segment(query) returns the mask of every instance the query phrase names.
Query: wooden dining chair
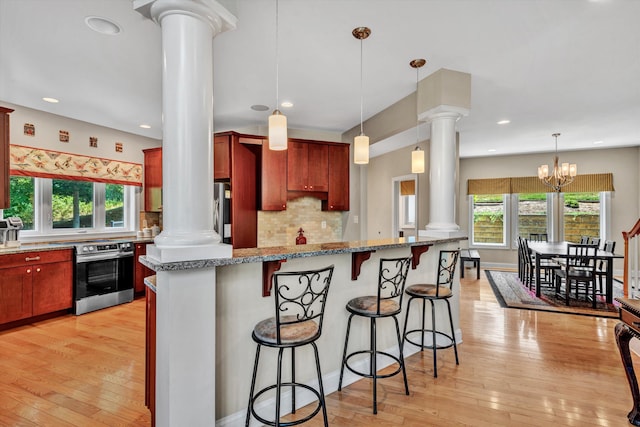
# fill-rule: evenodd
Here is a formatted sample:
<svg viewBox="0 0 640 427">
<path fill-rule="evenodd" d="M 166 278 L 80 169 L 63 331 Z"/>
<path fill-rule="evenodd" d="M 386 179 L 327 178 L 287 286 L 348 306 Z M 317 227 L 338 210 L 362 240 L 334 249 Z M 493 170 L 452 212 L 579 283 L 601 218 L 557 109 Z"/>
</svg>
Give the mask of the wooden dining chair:
<svg viewBox="0 0 640 427">
<path fill-rule="evenodd" d="M 605 278 L 607 274 L 607 266 L 608 264 L 606 260 L 602 259 L 598 261 L 596 269 L 596 274 L 598 282 L 597 287 L 598 285 L 598 293 L 603 294 L 603 278 Z M 615 249 L 616 242 L 611 240 L 605 240 L 603 247 L 603 251 L 613 253 Z"/>
<path fill-rule="evenodd" d="M 579 298 L 580 288 L 584 288 L 586 299 L 589 295 L 589 291 L 591 291 L 592 303 L 593 308 L 596 308 L 596 257 L 597 247 L 589 244 L 567 244 L 566 263 L 564 268 L 556 270 L 554 274 L 554 278 L 557 296 L 564 297 L 566 305 L 569 305 L 570 297 L 573 285 L 575 288 L 575 294 L 577 300 Z M 564 295 L 561 294 L 561 287 L 564 280 Z"/>
</svg>

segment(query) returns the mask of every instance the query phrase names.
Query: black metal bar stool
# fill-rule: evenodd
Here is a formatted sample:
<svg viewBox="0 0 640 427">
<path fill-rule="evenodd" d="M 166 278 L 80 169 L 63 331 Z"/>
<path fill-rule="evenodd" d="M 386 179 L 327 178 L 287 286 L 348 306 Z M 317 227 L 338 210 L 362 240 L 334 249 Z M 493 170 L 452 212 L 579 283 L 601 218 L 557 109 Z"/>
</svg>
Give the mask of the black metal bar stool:
<svg viewBox="0 0 640 427">
<path fill-rule="evenodd" d="M 274 273 L 272 278 L 276 315 L 257 323 L 251 335 L 257 346 L 245 426 L 249 426 L 251 415 L 264 424 L 272 426 L 291 426 L 303 423 L 311 419 L 322 409 L 324 425 L 328 426 L 326 407 L 318 351 L 315 341 L 321 336 L 323 318 L 327 295 L 333 273 L 334 265 L 323 269 L 301 272 L 288 272 Z M 290 387 L 292 398 L 292 414 L 296 409 L 295 399 L 297 386 L 303 388 L 315 394 L 318 399 L 318 405 L 310 414 L 301 419 L 285 422 L 280 421 L 282 387 Z M 318 380 L 318 390 L 295 380 L 295 349 L 309 344 L 313 347 Z M 278 348 L 278 358 L 276 382 L 254 393 L 261 346 Z M 254 405 L 257 399 L 265 393 L 276 389 L 275 414 L 274 420 L 267 420 L 255 412 Z M 291 349 L 291 382 L 282 382 L 282 361 L 283 353 L 286 348 Z"/>
<path fill-rule="evenodd" d="M 373 379 L 373 413 L 377 415 L 377 379 L 391 377 L 402 371 L 406 394 L 409 395 L 409 391 L 403 355 L 401 350 L 402 342 L 397 315 L 401 314 L 402 299 L 411 257 L 406 258 L 380 259 L 377 296 L 366 296 L 354 298 L 347 303 L 346 308 L 350 313 L 347 326 L 338 390 L 341 391 L 344 371 L 345 367 L 355 374 L 364 377 Z M 398 357 L 376 349 L 376 319 L 392 317 L 395 323 L 399 352 Z M 361 316 L 370 319 L 370 349 L 357 351 L 347 354 L 351 323 L 353 316 Z M 376 355 L 384 355 L 394 360 L 398 365 L 397 369 L 387 374 L 378 374 L 377 369 Z M 368 373 L 358 371 L 349 365 L 349 359 L 360 354 L 369 354 L 370 360 Z"/>
<path fill-rule="evenodd" d="M 439 256 L 437 279 L 436 284 L 417 284 L 409 286 L 406 290 L 407 295 L 410 297 L 407 306 L 403 336 L 403 349 L 405 340 L 412 344 L 421 348 L 421 352 L 425 348 L 433 350 L 434 377 L 437 377 L 437 349 L 445 349 L 453 346 L 455 354 L 456 366 L 459 362 L 455 334 L 449 300 L 453 295 L 452 287 L 454 278 L 455 269 L 459 255 L 459 251 L 455 250 L 453 251 L 440 251 Z M 451 334 L 436 330 L 435 301 L 443 301 L 446 303 L 450 322 Z M 408 322 L 411 304 L 416 299 L 422 300 L 422 323 L 420 329 L 414 329 L 407 331 Z M 426 303 L 427 299 L 431 305 L 432 324 L 430 329 L 425 328 L 425 319 Z M 421 342 L 412 341 L 409 336 L 417 332 L 421 334 Z M 444 344 L 437 344 L 437 336 L 445 337 L 446 341 Z M 430 332 L 432 340 L 430 344 L 425 342 L 425 335 Z"/>
</svg>

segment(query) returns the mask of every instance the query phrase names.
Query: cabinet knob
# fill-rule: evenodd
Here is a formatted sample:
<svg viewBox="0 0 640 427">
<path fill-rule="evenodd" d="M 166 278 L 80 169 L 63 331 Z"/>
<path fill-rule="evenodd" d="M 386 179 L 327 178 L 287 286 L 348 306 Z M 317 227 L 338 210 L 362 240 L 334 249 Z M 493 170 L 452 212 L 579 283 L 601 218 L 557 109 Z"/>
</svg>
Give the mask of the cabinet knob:
<svg viewBox="0 0 640 427">
<path fill-rule="evenodd" d="M 332 205 L 331 204 L 330 209 L 333 209 L 335 207 Z"/>
<path fill-rule="evenodd" d="M 305 189 L 307 189 L 309 187 L 305 185 L 304 188 Z"/>
<path fill-rule="evenodd" d="M 29 274 L 31 273 L 31 269 L 30 268 L 26 270 L 26 273 Z"/>
<path fill-rule="evenodd" d="M 281 206 L 284 208 L 286 208 L 286 205 L 284 204 Z"/>
<path fill-rule="evenodd" d="M 313 189 L 313 186 L 309 186 L 309 189 Z"/>
<path fill-rule="evenodd" d="M 36 267 L 36 272 L 40 272 L 41 270 L 42 269 L 38 267 L 37 269 Z"/>
</svg>

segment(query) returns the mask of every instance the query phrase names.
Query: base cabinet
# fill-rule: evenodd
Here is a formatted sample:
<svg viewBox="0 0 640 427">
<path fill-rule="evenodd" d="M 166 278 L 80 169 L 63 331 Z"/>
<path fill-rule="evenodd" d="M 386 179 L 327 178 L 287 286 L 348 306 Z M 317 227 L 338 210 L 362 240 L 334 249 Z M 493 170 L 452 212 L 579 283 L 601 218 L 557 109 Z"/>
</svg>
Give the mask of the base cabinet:
<svg viewBox="0 0 640 427">
<path fill-rule="evenodd" d="M 145 291 L 144 279 L 155 274 L 155 272 L 139 262 L 139 257 L 145 255 L 148 243 L 135 243 L 134 248 L 134 293 L 137 295 L 143 295 Z"/>
<path fill-rule="evenodd" d="M 11 322 L 63 310 L 71 309 L 73 304 L 73 273 L 72 250 L 64 250 L 33 252 L 27 252 L 0 256 L 0 320 L 0 324 Z"/>
</svg>

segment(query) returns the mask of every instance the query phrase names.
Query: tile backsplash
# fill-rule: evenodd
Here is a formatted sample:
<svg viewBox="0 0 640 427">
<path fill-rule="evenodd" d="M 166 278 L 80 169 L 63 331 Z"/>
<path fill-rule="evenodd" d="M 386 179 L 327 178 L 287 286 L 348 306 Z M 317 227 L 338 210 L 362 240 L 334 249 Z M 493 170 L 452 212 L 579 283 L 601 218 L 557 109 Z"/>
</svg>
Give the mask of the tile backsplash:
<svg viewBox="0 0 640 427">
<path fill-rule="evenodd" d="M 287 209 L 283 211 L 258 211 L 258 247 L 281 246 L 295 245 L 299 228 L 303 229 L 308 244 L 342 241 L 342 212 L 322 211 L 321 206 L 321 200 L 310 197 L 302 197 L 287 202 Z M 326 228 L 321 228 L 324 221 Z"/>
</svg>

